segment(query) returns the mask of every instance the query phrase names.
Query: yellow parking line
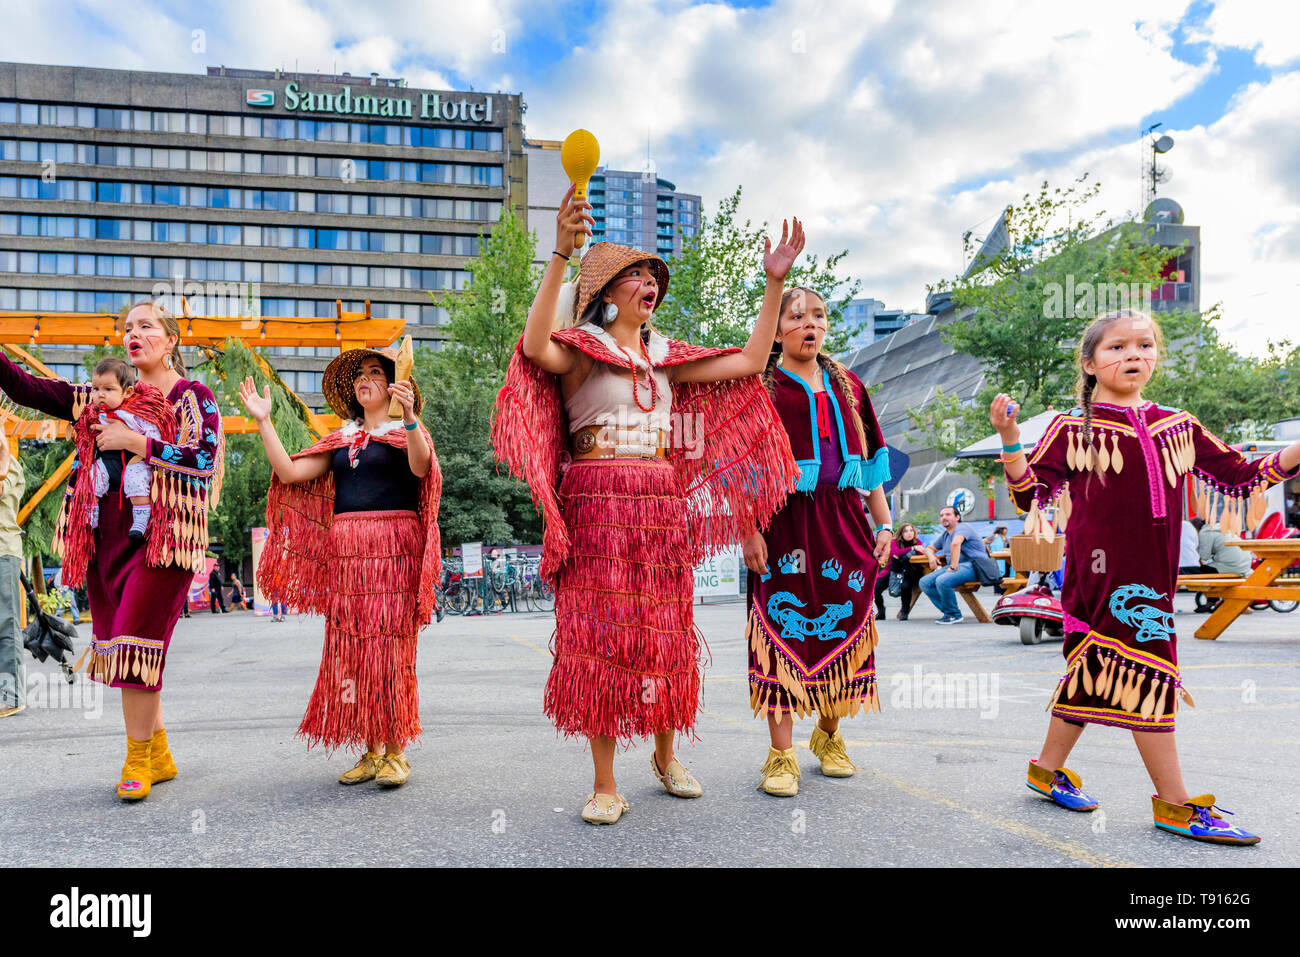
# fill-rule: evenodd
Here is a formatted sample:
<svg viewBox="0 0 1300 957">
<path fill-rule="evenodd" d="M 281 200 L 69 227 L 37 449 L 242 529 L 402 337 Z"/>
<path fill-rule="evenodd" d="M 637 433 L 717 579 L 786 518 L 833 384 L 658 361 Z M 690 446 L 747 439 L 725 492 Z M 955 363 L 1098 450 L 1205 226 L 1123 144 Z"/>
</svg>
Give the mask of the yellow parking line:
<svg viewBox="0 0 1300 957">
<path fill-rule="evenodd" d="M 1093 851 L 1084 845 L 1054 837 L 1048 833 L 1014 820 L 975 809 L 923 787 L 899 780 L 872 769 L 872 774 L 894 787 L 911 795 L 974 818 L 979 821 L 1025 838 L 1047 849 L 1094 867 L 1143 867 L 1138 864 Z M 713 712 L 701 710 L 702 714 L 728 725 L 743 727 L 746 723 Z M 930 742 L 899 742 L 900 746 L 932 746 Z M 959 742 L 966 745 L 972 742 Z"/>
<path fill-rule="evenodd" d="M 549 659 L 552 658 L 550 651 L 546 648 L 537 645 L 521 636 L 510 634 L 507 637 L 543 655 Z"/>
</svg>

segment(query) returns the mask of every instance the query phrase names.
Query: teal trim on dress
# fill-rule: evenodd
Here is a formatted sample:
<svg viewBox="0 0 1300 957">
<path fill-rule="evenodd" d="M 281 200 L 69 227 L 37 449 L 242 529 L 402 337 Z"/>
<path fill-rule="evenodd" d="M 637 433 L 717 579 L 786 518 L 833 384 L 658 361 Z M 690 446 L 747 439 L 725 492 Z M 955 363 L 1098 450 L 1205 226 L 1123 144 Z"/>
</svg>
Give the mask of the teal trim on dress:
<svg viewBox="0 0 1300 957">
<path fill-rule="evenodd" d="M 870 491 L 881 486 L 891 478 L 887 446 L 883 446 L 868 460 L 861 464 L 859 484 L 855 487 Z"/>
<path fill-rule="evenodd" d="M 801 377 L 791 373 L 778 365 L 777 369 L 803 388 L 807 396 L 809 404 L 811 428 L 811 444 L 813 455 L 812 459 L 797 460 L 796 464 L 800 469 L 800 475 L 795 487 L 796 491 L 811 493 L 815 491 L 820 470 L 820 460 L 817 425 L 816 404 L 815 394 L 810 387 Z"/>
<path fill-rule="evenodd" d="M 837 483 L 837 488 L 860 487 L 862 460 L 862 455 L 849 454 L 842 412 L 840 408 L 827 370 L 823 369 L 822 374 L 824 388 L 832 405 L 839 441 L 839 446 L 844 465 Z"/>
</svg>

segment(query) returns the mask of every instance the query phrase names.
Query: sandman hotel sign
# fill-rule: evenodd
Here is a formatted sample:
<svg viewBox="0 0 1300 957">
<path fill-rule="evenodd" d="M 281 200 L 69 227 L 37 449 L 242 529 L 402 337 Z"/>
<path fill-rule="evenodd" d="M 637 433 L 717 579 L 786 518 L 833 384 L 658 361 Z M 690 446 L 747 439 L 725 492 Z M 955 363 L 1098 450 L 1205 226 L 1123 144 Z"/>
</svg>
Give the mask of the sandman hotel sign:
<svg viewBox="0 0 1300 957">
<path fill-rule="evenodd" d="M 309 113 L 405 119 L 435 120 L 491 123 L 493 119 L 493 96 L 484 96 L 482 102 L 473 102 L 464 97 L 452 99 L 437 93 L 423 93 L 419 95 L 417 115 L 412 98 L 379 96 L 371 93 L 354 94 L 346 85 L 341 92 L 303 91 L 295 81 L 284 88 L 284 109 L 291 111 Z M 272 108 L 276 103 L 274 90 L 250 89 L 246 91 L 246 105 Z M 363 87 L 368 91 L 376 88 Z"/>
</svg>

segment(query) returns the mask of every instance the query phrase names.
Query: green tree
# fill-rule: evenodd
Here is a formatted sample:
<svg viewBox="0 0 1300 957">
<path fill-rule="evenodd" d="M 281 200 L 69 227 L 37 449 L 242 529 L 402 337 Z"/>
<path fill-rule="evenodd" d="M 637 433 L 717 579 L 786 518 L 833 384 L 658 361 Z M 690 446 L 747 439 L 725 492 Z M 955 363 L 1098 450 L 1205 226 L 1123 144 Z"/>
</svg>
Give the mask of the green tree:
<svg viewBox="0 0 1300 957">
<path fill-rule="evenodd" d="M 25 485 L 20 507 L 25 506 L 65 459 L 73 452 L 73 444 L 65 439 L 51 440 L 20 440 L 19 458 L 24 473 Z M 66 480 L 47 494 L 27 518 L 23 526 L 23 541 L 24 555 L 28 558 L 40 554 L 46 562 L 58 562 L 53 556 L 52 539 L 66 485 Z"/>
<path fill-rule="evenodd" d="M 1300 349 L 1286 340 L 1268 343 L 1264 356 L 1244 356 L 1222 341 L 1217 325 L 1221 314 L 1218 305 L 1204 315 L 1190 333 L 1199 344 L 1195 349 L 1169 350 L 1157 367 L 1157 374 L 1144 390 L 1144 396 L 1163 405 L 1189 409 L 1206 427 L 1226 441 L 1235 442 L 1272 437 L 1271 426 L 1278 419 L 1295 413 L 1300 407 Z"/>
<path fill-rule="evenodd" d="M 414 375 L 425 401 L 422 417 L 432 436 L 444 478 L 439 520 L 441 537 L 448 547 L 464 541 L 505 542 L 540 542 L 542 524 L 526 488 L 498 471 L 490 440 L 491 413 L 541 278 L 533 262 L 536 242 L 511 209 L 503 208 L 500 218 L 487 237 L 481 239 L 480 256 L 466 264 L 472 276 L 467 290 L 443 300 L 449 313 L 443 349 L 416 349 Z"/>
<path fill-rule="evenodd" d="M 1152 243 L 1151 224 L 1113 221 L 1104 211 L 1093 211 L 1101 188 L 1083 175 L 1068 187 L 1052 187 L 1047 183 L 1008 208 L 1005 217 L 1008 239 L 1000 248 L 980 253 L 983 261 L 971 274 L 938 282 L 929 291 L 949 292 L 960 318 L 943 328 L 942 339 L 956 351 L 982 360 L 989 384 L 964 404 L 940 392 L 933 411 L 909 410 L 913 423 L 940 451 L 948 454 L 990 435 L 986 409 L 997 392 L 1008 392 L 1020 403 L 1022 421 L 1048 409 L 1070 409 L 1074 404 L 1078 342 L 1087 323 L 1119 303 L 1143 309 L 1148 291 L 1161 283 L 1164 264 L 1184 250 Z M 1196 313 L 1162 313 L 1160 319 L 1168 341 L 1195 351 L 1195 334 L 1205 325 Z M 986 460 L 963 460 L 952 467 L 983 477 L 1000 472 L 999 464 Z M 975 250 L 971 239 L 967 238 L 967 256 Z"/>
<path fill-rule="evenodd" d="M 765 235 L 775 245 L 780 239 L 780 225 L 770 226 L 765 222 L 755 228 L 748 219 L 741 223 L 736 217 L 743 190 L 739 187 L 719 204 L 716 214 L 701 217 L 697 234 L 683 238 L 683 251 L 669 263 L 671 276 L 667 295 L 654 316 L 653 325 L 669 336 L 705 346 L 737 346 L 746 343 L 762 302 L 765 284 L 762 262 Z M 828 255 L 824 261 L 807 252 L 796 262 L 785 281 L 785 287 L 804 286 L 817 291 L 826 301 L 829 326 L 824 349 L 835 353 L 844 350 L 849 334 L 842 324 L 843 309 L 860 289 L 860 281 L 849 282 L 837 273 L 848 250 Z"/>
<path fill-rule="evenodd" d="M 209 529 L 211 541 L 222 544 L 225 558 L 238 565 L 251 550 L 250 528 L 264 525 L 267 494 L 272 472 L 258 434 L 226 436 L 225 473 L 218 507 L 209 514 Z M 270 384 L 273 392 L 272 420 L 287 451 L 292 454 L 312 444 L 316 440 L 308 425 L 302 408 L 278 375 L 268 379 L 256 362 L 253 352 L 241 339 L 227 339 L 220 350 L 205 350 L 207 358 L 190 371 L 196 376 L 203 375 L 213 392 L 223 415 L 247 415 L 238 397 L 238 388 L 246 376 L 252 376 L 259 390 Z"/>
</svg>

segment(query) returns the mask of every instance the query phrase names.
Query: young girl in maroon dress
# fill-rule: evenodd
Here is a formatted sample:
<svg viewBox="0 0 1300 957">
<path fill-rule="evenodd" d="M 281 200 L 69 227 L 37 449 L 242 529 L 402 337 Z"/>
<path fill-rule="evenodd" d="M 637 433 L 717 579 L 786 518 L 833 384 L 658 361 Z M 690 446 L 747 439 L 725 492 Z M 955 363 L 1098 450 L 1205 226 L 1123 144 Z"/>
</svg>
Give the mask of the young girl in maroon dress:
<svg viewBox="0 0 1300 957">
<path fill-rule="evenodd" d="M 127 755 L 116 793 L 126 801 L 145 798 L 153 785 L 177 776 L 164 728 L 160 695 L 168 645 L 207 545 L 207 510 L 216 505 L 223 454 L 222 421 L 213 393 L 202 383 L 184 378 L 185 368 L 179 349 L 180 333 L 176 319 L 159 305 L 145 300 L 125 311 L 123 318 L 125 348 L 143 383 L 164 395 L 175 414 L 177 429 L 175 441 L 147 438 L 117 419 L 87 425 L 101 453 L 124 451 L 126 455 L 104 455 L 111 485 L 101 501 L 97 526 L 90 529 L 91 461 L 81 445 L 67 485 L 59 526 L 72 564 L 83 567 L 93 623 L 91 643 L 82 658 L 92 679 L 122 690 L 122 707 L 127 736 Z M 66 382 L 35 377 L 0 355 L 0 388 L 18 403 L 60 418 L 77 419 L 88 402 L 89 389 Z M 146 541 L 129 538 L 133 515 L 130 501 L 120 492 L 122 460 L 138 454 L 152 470 L 153 513 Z M 64 584 L 78 585 L 65 568 Z"/>
<path fill-rule="evenodd" d="M 798 220 L 765 255 L 766 292 L 754 330 L 744 349 L 709 349 L 665 338 L 648 324 L 668 288 L 668 267 L 659 256 L 606 242 L 593 244 L 582 262 L 580 279 L 564 288 L 574 296 L 561 307 L 562 278 L 578 234 L 593 224 L 589 204 L 572 200 L 572 186 L 557 217 L 556 245 L 498 399 L 492 434 L 497 456 L 528 483 L 545 522 L 541 573 L 556 586 L 554 658 L 545 693 L 545 710 L 564 734 L 588 738 L 595 770 L 594 787 L 581 816 L 593 824 L 614 823 L 629 806 L 615 788 L 613 761 L 617 742 L 653 734 L 652 772 L 670 794 L 698 798 L 702 787 L 673 753 L 674 734 L 692 732 L 700 705 L 700 644 L 693 620 L 693 569 L 703 556 L 764 526 L 798 475 L 786 439 L 758 376 L 770 349 L 784 278 L 804 243 Z"/>
<path fill-rule="evenodd" d="M 759 788 L 772 795 L 795 796 L 800 772 L 792 741 L 794 719 L 816 712 L 818 719 L 809 746 L 827 777 L 848 777 L 855 771 L 838 728 L 840 717 L 879 709 L 874 654 L 877 638 L 873 607 L 876 579 L 889 556 L 892 531 L 889 507 L 881 486 L 889 477 L 888 450 L 865 389 L 859 379 L 820 349 L 828 326 L 825 303 L 816 292 L 796 286 L 782 296 L 778 328 L 764 377 L 801 472 L 795 491 L 773 518 L 769 531 L 751 534 L 743 545 L 751 598 L 747 630 L 751 708 L 767 717 L 771 743 Z"/>
<path fill-rule="evenodd" d="M 1086 723 L 1129 728 L 1157 793 L 1152 797 L 1155 826 L 1191 839 L 1228 844 L 1255 844 L 1260 839 L 1216 815 L 1213 794 L 1190 796 L 1182 779 L 1173 733 L 1177 700 L 1192 704 L 1178 670 L 1172 599 L 1177 587 L 1179 543 L 1188 474 L 1216 489 L 1225 506 L 1222 522 L 1239 528 L 1246 500 L 1269 485 L 1298 474 L 1300 442 L 1251 462 L 1227 447 L 1190 413 L 1144 400 L 1140 392 L 1153 373 L 1160 347 L 1159 326 L 1145 313 L 1125 310 L 1100 317 L 1085 330 L 1080 347 L 1079 408 L 1052 421 L 1028 461 L 1020 447 L 1016 407 L 1004 393 L 993 401 L 989 417 L 1002 438 L 1007 484 L 1030 529 L 1047 526 L 1043 510 L 1050 504 L 1066 516 L 1064 610 L 1066 671 L 1052 697 L 1050 726 L 1040 756 L 1029 763 L 1027 785 L 1071 811 L 1092 811 L 1099 803 L 1081 790 L 1081 778 L 1063 765 Z"/>
</svg>

